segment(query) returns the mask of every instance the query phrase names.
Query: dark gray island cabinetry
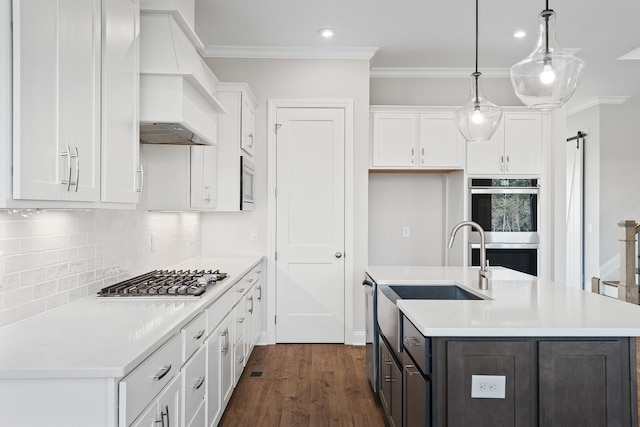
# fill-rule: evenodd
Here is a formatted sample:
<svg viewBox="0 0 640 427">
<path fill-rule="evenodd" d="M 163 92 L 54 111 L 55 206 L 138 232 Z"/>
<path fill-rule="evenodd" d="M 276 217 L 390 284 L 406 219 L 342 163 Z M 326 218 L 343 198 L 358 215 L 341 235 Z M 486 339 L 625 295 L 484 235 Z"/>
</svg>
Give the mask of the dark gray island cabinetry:
<svg viewBox="0 0 640 427">
<path fill-rule="evenodd" d="M 580 337 L 423 337 L 407 318 L 403 317 L 403 338 L 406 353 L 411 357 L 410 363 L 422 363 L 416 357 L 421 346 L 407 344 L 425 340 L 425 348 L 431 348 L 431 355 L 424 358 L 430 363 L 432 397 L 431 406 L 431 425 L 435 427 L 554 426 L 591 426 L 596 427 L 637 426 L 635 360 L 635 338 L 600 337 L 596 338 Z M 487 390 L 496 387 L 494 380 L 504 381 L 504 395 L 495 397 L 474 396 L 474 378 Z M 412 399 L 411 393 L 405 393 L 405 400 L 409 403 Z"/>
</svg>

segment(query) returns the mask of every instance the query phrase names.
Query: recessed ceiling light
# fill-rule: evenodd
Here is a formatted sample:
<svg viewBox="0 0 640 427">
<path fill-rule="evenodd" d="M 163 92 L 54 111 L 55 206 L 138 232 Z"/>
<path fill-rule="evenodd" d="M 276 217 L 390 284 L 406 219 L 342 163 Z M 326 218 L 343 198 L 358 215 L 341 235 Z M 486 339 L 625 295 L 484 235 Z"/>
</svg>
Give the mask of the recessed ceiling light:
<svg viewBox="0 0 640 427">
<path fill-rule="evenodd" d="M 522 38 L 526 36 L 526 32 L 521 30 L 518 30 L 514 32 L 513 35 L 515 38 Z"/>
<path fill-rule="evenodd" d="M 332 28 L 322 28 L 318 30 L 318 32 L 322 37 L 326 38 L 330 38 L 334 36 L 335 32 L 336 31 Z"/>
</svg>

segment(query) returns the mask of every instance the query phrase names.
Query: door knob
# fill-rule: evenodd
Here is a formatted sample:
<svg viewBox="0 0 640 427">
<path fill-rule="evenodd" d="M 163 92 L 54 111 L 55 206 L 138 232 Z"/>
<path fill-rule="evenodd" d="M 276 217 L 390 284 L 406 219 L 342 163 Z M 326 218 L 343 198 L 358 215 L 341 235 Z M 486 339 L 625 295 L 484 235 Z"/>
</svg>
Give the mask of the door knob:
<svg viewBox="0 0 640 427">
<path fill-rule="evenodd" d="M 335 255 L 336 258 L 340 258 L 342 257 L 342 253 L 340 252 L 336 252 Z"/>
</svg>

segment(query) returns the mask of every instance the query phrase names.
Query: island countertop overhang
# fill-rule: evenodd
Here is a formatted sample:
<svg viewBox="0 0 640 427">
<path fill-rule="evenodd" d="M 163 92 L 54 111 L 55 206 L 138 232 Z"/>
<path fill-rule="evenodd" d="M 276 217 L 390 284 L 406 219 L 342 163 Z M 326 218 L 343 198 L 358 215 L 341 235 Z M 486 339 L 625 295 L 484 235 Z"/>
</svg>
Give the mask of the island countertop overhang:
<svg viewBox="0 0 640 427">
<path fill-rule="evenodd" d="M 480 290 L 478 286 L 478 269 L 466 267 L 420 266 L 369 266 L 366 273 L 379 285 L 413 285 L 456 284 L 486 299 L 474 301 L 442 300 L 397 300 L 398 308 L 416 327 L 424 336 L 469 337 L 628 337 L 640 336 L 640 306 L 635 305 L 507 269 L 494 267 L 489 290 Z"/>
</svg>

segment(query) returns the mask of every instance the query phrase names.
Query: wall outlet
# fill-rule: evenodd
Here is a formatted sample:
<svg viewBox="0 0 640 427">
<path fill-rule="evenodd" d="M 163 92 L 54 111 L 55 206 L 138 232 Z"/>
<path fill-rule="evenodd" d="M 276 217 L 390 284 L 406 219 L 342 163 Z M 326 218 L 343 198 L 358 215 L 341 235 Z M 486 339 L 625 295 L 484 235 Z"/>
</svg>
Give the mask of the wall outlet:
<svg viewBox="0 0 640 427">
<path fill-rule="evenodd" d="M 250 229 L 250 240 L 255 241 L 259 240 L 259 233 L 257 229 Z"/>
<path fill-rule="evenodd" d="M 151 244 L 151 252 L 156 252 L 157 248 L 157 237 L 155 232 L 152 232 L 151 235 L 150 246 Z"/>
<path fill-rule="evenodd" d="M 409 237 L 410 235 L 410 227 L 408 226 L 403 226 L 402 229 L 402 236 L 405 237 Z"/>
<path fill-rule="evenodd" d="M 471 392 L 471 398 L 505 399 L 506 391 L 506 376 L 476 375 L 472 375 Z"/>
</svg>

